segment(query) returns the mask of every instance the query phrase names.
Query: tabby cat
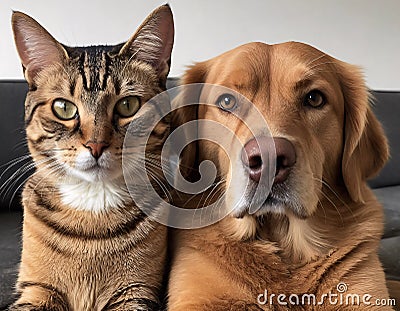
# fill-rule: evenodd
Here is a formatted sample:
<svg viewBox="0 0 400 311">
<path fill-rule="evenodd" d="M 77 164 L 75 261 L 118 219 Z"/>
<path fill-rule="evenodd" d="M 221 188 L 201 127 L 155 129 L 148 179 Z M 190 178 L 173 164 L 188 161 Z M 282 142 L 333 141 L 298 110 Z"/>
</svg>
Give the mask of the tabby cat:
<svg viewBox="0 0 400 311">
<path fill-rule="evenodd" d="M 114 46 L 68 47 L 58 42 L 32 18 L 20 12 L 14 12 L 12 18 L 15 41 L 29 87 L 25 105 L 25 119 L 28 146 L 36 168 L 35 172 L 26 183 L 22 194 L 24 210 L 23 235 L 23 247 L 17 287 L 19 297 L 9 310 L 154 310 L 159 308 L 166 255 L 166 228 L 155 222 L 137 207 L 128 192 L 122 169 L 122 149 L 125 135 L 130 122 L 147 116 L 139 111 L 148 100 L 165 89 L 173 43 L 174 31 L 172 12 L 167 4 L 152 12 L 135 33 L 126 43 Z M 155 168 L 169 124 L 163 121 L 152 132 L 146 151 Z"/>
</svg>

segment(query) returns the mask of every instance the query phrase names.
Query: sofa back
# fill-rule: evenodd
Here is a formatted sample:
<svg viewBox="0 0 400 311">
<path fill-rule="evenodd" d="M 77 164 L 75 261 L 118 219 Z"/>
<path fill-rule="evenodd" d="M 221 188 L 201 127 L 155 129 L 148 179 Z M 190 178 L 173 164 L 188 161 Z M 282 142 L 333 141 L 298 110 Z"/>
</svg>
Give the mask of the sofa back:
<svg viewBox="0 0 400 311">
<path fill-rule="evenodd" d="M 372 188 L 400 185 L 400 92 L 388 91 L 373 91 L 372 93 L 375 98 L 374 112 L 382 124 L 389 141 L 390 151 L 391 156 L 388 162 L 378 176 L 371 180 L 369 183 Z"/>
<path fill-rule="evenodd" d="M 24 104 L 26 93 L 28 89 L 26 82 L 22 80 L 1 80 L 0 84 L 0 172 L 1 176 L 0 181 L 0 212 L 9 209 L 20 209 L 20 200 L 18 194 L 18 188 L 22 188 L 23 180 L 28 176 L 22 175 L 20 179 L 11 178 L 14 173 L 18 171 L 26 161 L 21 161 L 20 157 L 28 154 L 24 130 Z M 16 161 L 15 165 L 11 166 L 12 161 Z M 9 179 L 11 183 L 4 184 Z"/>
<path fill-rule="evenodd" d="M 25 161 L 18 162 L 20 157 L 28 154 L 24 132 L 24 120 L 23 122 L 25 96 L 28 88 L 26 82 L 22 80 L 0 80 L 0 164 L 2 176 L 0 180 L 0 186 L 18 170 Z M 400 92 L 376 91 L 372 92 L 376 99 L 375 103 L 374 110 L 378 118 L 382 123 L 388 137 L 391 150 L 391 158 L 380 174 L 369 182 L 372 188 L 400 185 Z M 19 198 L 17 194 L 10 204 L 11 199 L 27 176 L 26 173 L 8 188 L 2 187 L 0 193 L 0 211 L 8 206 L 12 209 L 19 208 Z M 167 87 L 172 87 L 177 85 L 177 79 L 168 79 Z M 17 164 L 7 170 L 12 160 Z"/>
</svg>

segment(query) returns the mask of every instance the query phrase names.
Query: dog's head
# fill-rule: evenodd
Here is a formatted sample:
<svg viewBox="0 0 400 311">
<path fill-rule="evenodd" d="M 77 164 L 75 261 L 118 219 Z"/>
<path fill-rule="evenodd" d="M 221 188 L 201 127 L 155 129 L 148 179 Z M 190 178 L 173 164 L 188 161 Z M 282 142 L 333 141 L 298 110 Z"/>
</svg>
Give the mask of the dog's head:
<svg viewBox="0 0 400 311">
<path fill-rule="evenodd" d="M 231 150 L 223 150 L 210 141 L 202 140 L 188 148 L 182 159 L 186 166 L 194 165 L 195 161 L 210 160 L 216 164 L 220 175 L 226 177 L 226 205 L 233 207 L 232 216 L 241 217 L 248 213 L 251 202 L 257 202 L 261 207 L 253 215 L 257 216 L 272 213 L 291 214 L 299 218 L 306 218 L 314 213 L 323 195 L 322 186 L 332 187 L 335 192 L 355 202 L 362 202 L 366 180 L 378 172 L 388 158 L 388 145 L 382 129 L 371 109 L 369 93 L 359 68 L 337 60 L 306 44 L 290 42 L 276 45 L 257 43 L 246 44 L 207 61 L 195 64 L 184 75 L 182 84 L 203 83 L 223 86 L 237 92 L 215 91 L 206 88 L 198 94 L 198 101 L 207 104 L 185 109 L 178 118 L 178 123 L 196 119 L 212 120 L 228 127 L 243 144 L 239 149 L 233 143 Z M 248 120 L 237 118 L 234 112 L 239 109 L 242 101 L 237 93 L 251 101 L 267 122 L 272 138 L 260 127 L 255 131 L 250 131 Z M 272 187 L 262 183 L 262 175 L 270 172 L 266 155 L 275 147 L 276 157 L 276 172 Z M 208 131 L 207 127 L 199 126 L 199 133 Z M 241 199 L 237 197 L 245 187 L 245 192 Z M 266 191 L 254 191 L 259 186 Z"/>
</svg>

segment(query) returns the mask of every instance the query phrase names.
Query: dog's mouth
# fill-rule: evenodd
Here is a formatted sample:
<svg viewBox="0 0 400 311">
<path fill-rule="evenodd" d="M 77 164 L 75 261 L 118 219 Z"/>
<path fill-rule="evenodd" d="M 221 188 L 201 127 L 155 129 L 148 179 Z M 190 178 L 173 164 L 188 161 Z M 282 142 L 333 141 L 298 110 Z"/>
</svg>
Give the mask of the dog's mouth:
<svg viewBox="0 0 400 311">
<path fill-rule="evenodd" d="M 285 209 L 284 204 L 281 200 L 276 198 L 270 194 L 258 208 L 255 212 L 251 213 L 249 205 L 243 208 L 238 208 L 237 210 L 233 211 L 232 216 L 236 218 L 242 218 L 248 215 L 260 216 L 261 214 L 272 213 L 283 214 Z"/>
<path fill-rule="evenodd" d="M 243 201 L 234 210 L 231 215 L 236 218 L 242 218 L 247 215 L 258 217 L 269 213 L 280 214 L 285 214 L 290 211 L 293 214 L 302 219 L 306 218 L 308 216 L 306 210 L 297 195 L 288 189 L 288 185 L 286 184 L 274 184 L 270 192 L 268 193 L 262 192 L 263 196 L 258 195 L 258 198 L 255 194 L 255 187 L 251 187 L 253 188 Z"/>
</svg>

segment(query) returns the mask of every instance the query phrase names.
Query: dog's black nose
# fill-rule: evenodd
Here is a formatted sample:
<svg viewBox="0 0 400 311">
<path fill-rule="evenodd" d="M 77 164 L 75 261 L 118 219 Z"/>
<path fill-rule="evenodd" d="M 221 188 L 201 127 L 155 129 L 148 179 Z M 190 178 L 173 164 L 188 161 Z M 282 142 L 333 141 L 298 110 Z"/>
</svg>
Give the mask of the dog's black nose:
<svg viewBox="0 0 400 311">
<path fill-rule="evenodd" d="M 289 175 L 290 171 L 296 162 L 296 154 L 295 149 L 292 143 L 288 140 L 284 138 L 274 138 L 275 145 L 276 151 L 276 171 L 275 175 L 274 184 L 278 184 L 286 181 Z"/>
<path fill-rule="evenodd" d="M 242 151 L 241 157 L 244 165 L 247 169 L 250 177 L 254 182 L 259 182 L 263 173 L 268 174 L 269 169 L 266 160 L 271 149 L 271 138 L 267 137 L 259 137 L 258 139 L 254 138 L 247 142 Z M 274 184 L 283 183 L 289 175 L 291 169 L 296 161 L 296 153 L 293 144 L 288 140 L 284 138 L 272 138 L 275 145 L 276 157 L 276 171 L 274 180 Z"/>
<path fill-rule="evenodd" d="M 268 165 L 268 157 L 271 152 L 271 148 L 273 148 L 273 139 L 270 137 L 258 137 L 250 140 L 246 143 L 242 151 L 241 158 L 244 165 L 248 172 L 251 179 L 256 182 L 260 182 L 261 177 L 263 173 L 268 174 L 269 170 Z"/>
</svg>

